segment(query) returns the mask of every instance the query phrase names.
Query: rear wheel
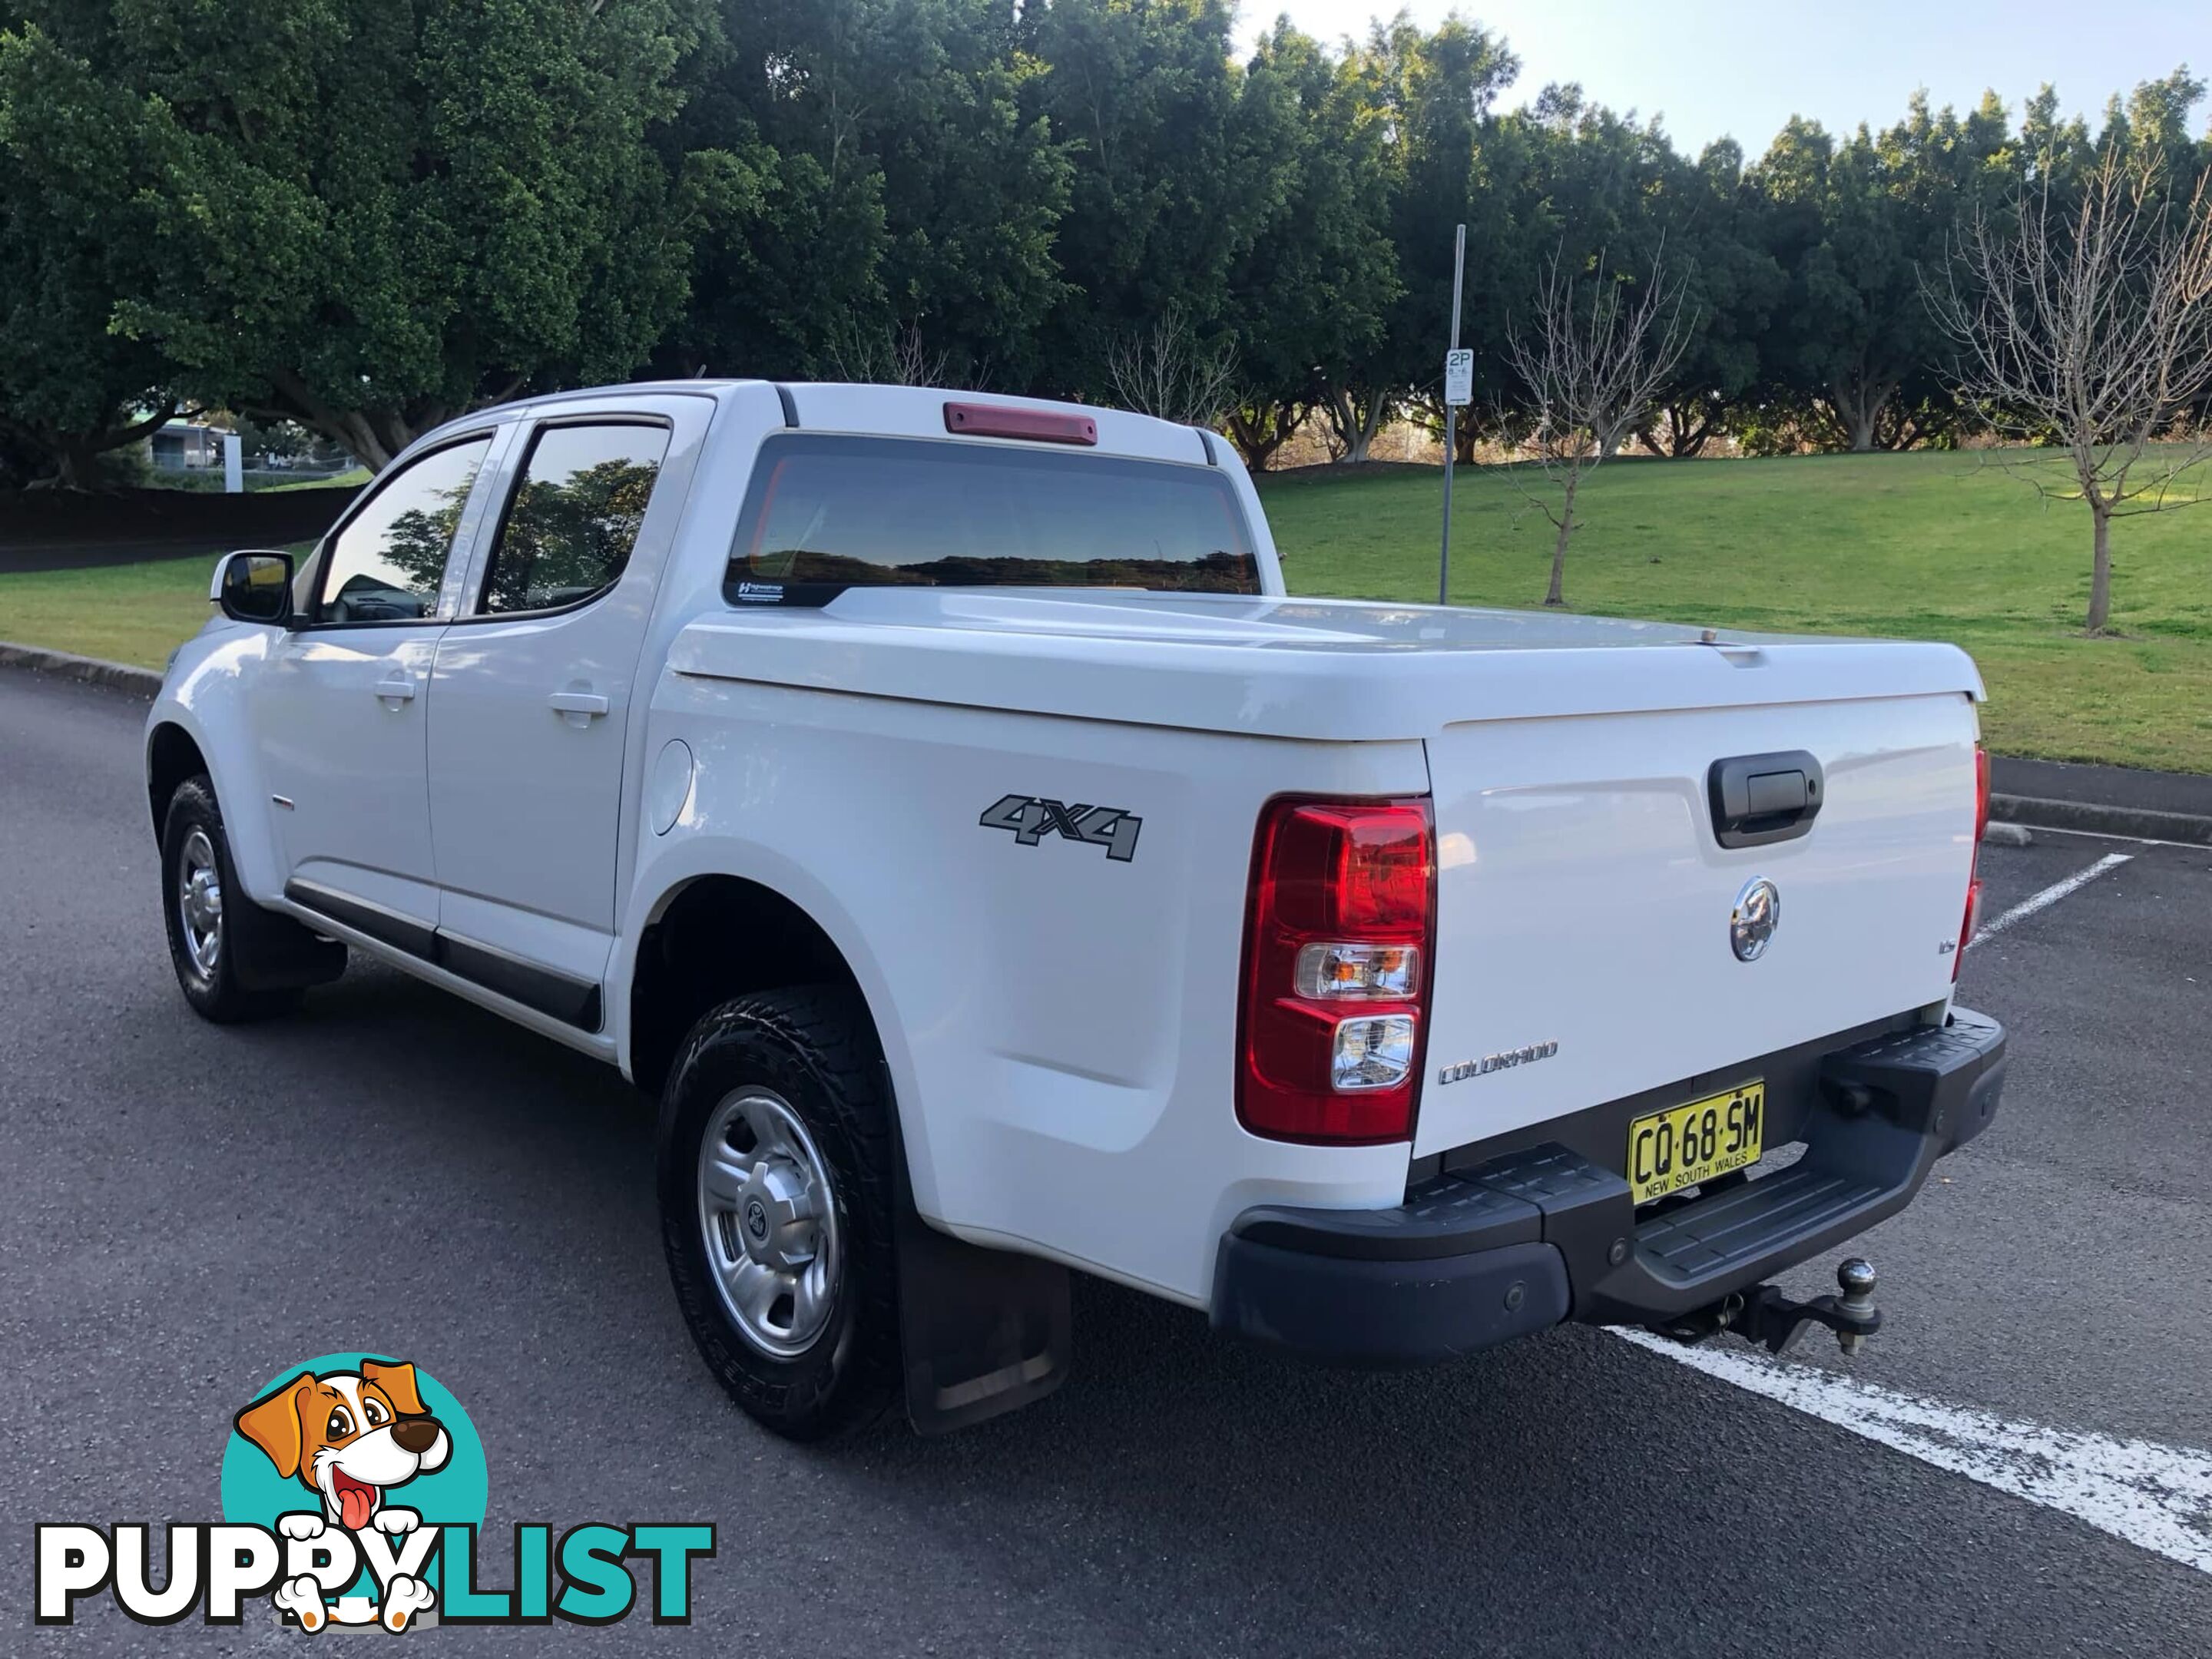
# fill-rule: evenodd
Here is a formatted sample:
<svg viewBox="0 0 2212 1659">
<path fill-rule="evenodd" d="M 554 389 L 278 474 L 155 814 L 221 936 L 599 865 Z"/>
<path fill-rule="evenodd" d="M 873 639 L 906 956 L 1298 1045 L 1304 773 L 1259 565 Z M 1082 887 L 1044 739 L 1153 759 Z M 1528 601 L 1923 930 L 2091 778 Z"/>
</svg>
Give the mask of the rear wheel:
<svg viewBox="0 0 2212 1659">
<path fill-rule="evenodd" d="M 855 1431 L 877 1419 L 895 1395 L 901 1378 L 893 1245 L 894 1151 L 880 1057 L 867 1017 L 850 994 L 827 987 L 750 994 L 720 1006 L 698 1022 L 679 1051 L 663 1094 L 657 1172 L 665 1249 L 683 1316 L 710 1370 L 747 1412 L 776 1433 L 814 1441 Z"/>
<path fill-rule="evenodd" d="M 215 1023 L 230 1024 L 268 1018 L 292 1008 L 301 998 L 299 990 L 251 988 L 240 978 L 241 910 L 256 911 L 236 883 L 219 804 L 209 778 L 200 774 L 179 785 L 168 804 L 161 844 L 165 921 L 172 960 L 180 988 L 195 1012 Z"/>
</svg>

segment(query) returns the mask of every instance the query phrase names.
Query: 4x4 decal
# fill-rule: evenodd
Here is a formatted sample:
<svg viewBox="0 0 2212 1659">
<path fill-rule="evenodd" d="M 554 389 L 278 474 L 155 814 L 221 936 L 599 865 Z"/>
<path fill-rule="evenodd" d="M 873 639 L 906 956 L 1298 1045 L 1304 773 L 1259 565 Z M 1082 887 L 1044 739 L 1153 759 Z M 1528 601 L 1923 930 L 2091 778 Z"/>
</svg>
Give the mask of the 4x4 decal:
<svg viewBox="0 0 2212 1659">
<path fill-rule="evenodd" d="M 1084 804 L 1067 805 L 1058 800 L 1009 793 L 987 808 L 979 819 L 980 826 L 1012 831 L 1019 845 L 1034 847 L 1046 834 L 1058 834 L 1069 840 L 1103 847 L 1110 861 L 1132 861 L 1143 820 L 1123 809 Z"/>
</svg>

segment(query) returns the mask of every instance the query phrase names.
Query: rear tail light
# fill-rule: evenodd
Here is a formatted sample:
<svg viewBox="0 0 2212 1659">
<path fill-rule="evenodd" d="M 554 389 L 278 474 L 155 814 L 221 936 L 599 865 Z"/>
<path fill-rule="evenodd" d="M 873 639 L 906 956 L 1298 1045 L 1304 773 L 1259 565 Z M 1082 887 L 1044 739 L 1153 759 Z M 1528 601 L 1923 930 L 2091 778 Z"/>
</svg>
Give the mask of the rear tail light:
<svg viewBox="0 0 2212 1659">
<path fill-rule="evenodd" d="M 1433 823 L 1427 800 L 1352 802 L 1292 799 L 1271 801 L 1261 814 L 1255 841 L 1243 970 L 1237 1110 L 1245 1128 L 1270 1138 L 1340 1144 L 1387 1143 L 1410 1137 L 1425 1036 L 1425 1006 L 1433 962 L 1435 870 Z"/>
<path fill-rule="evenodd" d="M 1953 981 L 1955 984 L 1964 957 L 1977 927 L 1983 888 L 1978 874 L 1978 855 L 1990 817 L 1990 772 L 1988 753 L 1978 745 L 1976 750 L 1976 798 L 1972 856 L 1965 910 L 1956 950 L 1954 954 Z"/>
</svg>

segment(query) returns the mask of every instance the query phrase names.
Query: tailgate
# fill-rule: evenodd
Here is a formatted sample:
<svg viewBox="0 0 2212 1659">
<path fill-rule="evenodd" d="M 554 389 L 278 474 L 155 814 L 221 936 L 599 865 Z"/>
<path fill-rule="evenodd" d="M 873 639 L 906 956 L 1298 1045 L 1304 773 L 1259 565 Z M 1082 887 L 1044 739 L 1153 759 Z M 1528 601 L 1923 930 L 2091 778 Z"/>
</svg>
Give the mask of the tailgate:
<svg viewBox="0 0 2212 1659">
<path fill-rule="evenodd" d="M 1427 743 L 1438 841 L 1437 939 L 1431 1024 L 1414 1154 L 1453 1148 L 1937 1001 L 1948 996 L 1972 858 L 1977 719 L 1969 696 L 1950 694 L 1452 724 Z M 1825 770 L 1824 801 L 1807 835 L 1732 850 L 1718 843 L 1707 798 L 1708 769 L 1730 757 L 1808 750 Z M 1739 960 L 1730 943 L 1730 918 L 1739 892 L 1761 877 L 1778 890 L 1780 923 L 1756 960 Z"/>
</svg>

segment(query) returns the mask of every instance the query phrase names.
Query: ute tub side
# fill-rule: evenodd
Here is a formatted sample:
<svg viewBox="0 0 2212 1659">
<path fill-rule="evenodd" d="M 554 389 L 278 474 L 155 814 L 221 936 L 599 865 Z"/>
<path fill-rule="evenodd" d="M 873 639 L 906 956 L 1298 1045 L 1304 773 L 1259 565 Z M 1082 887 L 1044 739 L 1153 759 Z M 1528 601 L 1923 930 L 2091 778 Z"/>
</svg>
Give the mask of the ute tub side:
<svg viewBox="0 0 2212 1659">
<path fill-rule="evenodd" d="M 657 687 L 652 744 L 681 739 L 693 756 L 694 779 L 672 828 L 646 826 L 627 913 L 641 920 L 684 881 L 710 872 L 761 882 L 800 906 L 846 955 L 883 1038 L 920 1212 L 969 1241 L 1045 1255 L 1200 1307 L 1209 1295 L 1218 1237 L 1237 1213 L 1262 1202 L 1355 1208 L 1398 1203 L 1407 1176 L 1406 1146 L 1327 1149 L 1260 1139 L 1242 1130 L 1233 1111 L 1237 992 L 1253 829 L 1264 798 L 1282 791 L 1391 796 L 1427 787 L 1419 744 L 1297 744 L 828 693 L 671 671 Z M 1047 832 L 1030 843 L 981 821 L 1008 795 L 1117 809 L 1141 821 L 1126 860 L 1103 844 Z M 626 927 L 615 981 L 628 984 L 642 927 Z"/>
</svg>

